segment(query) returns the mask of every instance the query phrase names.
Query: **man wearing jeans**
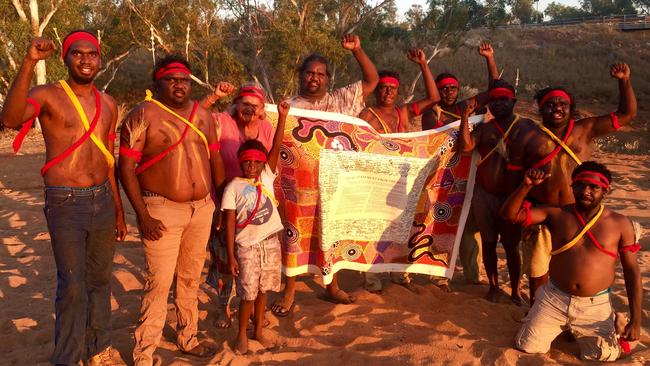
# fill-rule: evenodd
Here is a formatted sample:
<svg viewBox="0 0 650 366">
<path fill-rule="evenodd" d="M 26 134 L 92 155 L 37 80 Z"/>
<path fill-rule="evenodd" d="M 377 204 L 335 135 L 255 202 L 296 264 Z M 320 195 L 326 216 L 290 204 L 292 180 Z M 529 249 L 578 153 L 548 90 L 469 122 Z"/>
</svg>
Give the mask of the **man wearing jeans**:
<svg viewBox="0 0 650 366">
<path fill-rule="evenodd" d="M 57 286 L 55 306 L 55 350 L 50 362 L 63 365 L 76 364 L 82 359 L 88 359 L 88 365 L 116 365 L 110 343 L 110 280 L 115 238 L 123 240 L 126 233 L 123 210 L 114 176 L 113 142 L 117 116 L 116 102 L 108 95 L 97 91 L 93 81 L 101 66 L 100 46 L 96 38 L 85 31 L 74 31 L 63 39 L 61 55 L 68 70 L 69 79 L 28 89 L 36 62 L 51 57 L 55 50 L 54 42 L 41 38 L 33 39 L 16 78 L 7 96 L 2 113 L 2 120 L 6 127 L 22 127 L 14 143 L 14 150 L 18 151 L 21 143 L 37 116 L 40 120 L 45 141 L 47 162 L 41 170 L 45 185 L 45 212 L 57 269 Z"/>
<path fill-rule="evenodd" d="M 139 323 L 135 331 L 136 344 L 133 353 L 135 365 L 152 365 L 154 352 L 160 341 L 167 313 L 167 298 L 173 281 L 176 276 L 175 301 L 177 320 L 177 344 L 181 352 L 199 357 L 211 357 L 215 351 L 197 340 L 198 312 L 198 292 L 215 205 L 209 195 L 213 185 L 219 187 L 223 182 L 223 164 L 220 157 L 215 125 L 209 112 L 190 99 L 190 70 L 186 59 L 172 55 L 159 61 L 153 72 L 155 98 L 148 94 L 146 100 L 130 112 L 122 129 L 119 167 L 120 177 L 137 217 L 144 248 L 147 267 L 146 280 Z"/>
</svg>

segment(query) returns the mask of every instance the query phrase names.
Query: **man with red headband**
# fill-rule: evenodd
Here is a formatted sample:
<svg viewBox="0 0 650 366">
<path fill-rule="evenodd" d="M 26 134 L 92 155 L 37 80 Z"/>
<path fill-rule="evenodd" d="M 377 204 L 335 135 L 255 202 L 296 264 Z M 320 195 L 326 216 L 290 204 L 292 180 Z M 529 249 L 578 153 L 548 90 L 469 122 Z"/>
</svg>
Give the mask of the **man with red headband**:
<svg viewBox="0 0 650 366">
<path fill-rule="evenodd" d="M 143 243 L 147 267 L 140 319 L 135 332 L 136 342 L 133 355 L 135 365 L 153 365 L 153 354 L 160 341 L 167 316 L 167 299 L 172 282 L 176 277 L 175 300 L 177 319 L 177 344 L 181 352 L 200 357 L 212 357 L 214 350 L 197 339 L 198 315 L 198 292 L 215 205 L 210 195 L 213 186 L 218 192 L 223 182 L 223 169 L 215 127 L 210 113 L 190 99 L 191 86 L 189 63 L 180 56 L 171 55 L 159 61 L 153 71 L 155 98 L 147 90 L 147 99 L 130 112 L 121 131 L 119 173 L 126 193 L 136 213 Z"/>
<path fill-rule="evenodd" d="M 487 297 L 489 301 L 498 302 L 501 295 L 498 282 L 497 257 L 496 248 L 500 237 L 506 253 L 511 289 L 511 301 L 520 306 L 523 302 L 520 296 L 519 286 L 521 267 L 518 245 L 520 228 L 500 218 L 498 212 L 508 193 L 506 179 L 507 147 L 532 125 L 532 121 L 514 114 L 514 108 L 516 101 L 515 90 L 510 84 L 502 80 L 495 80 L 490 88 L 488 107 L 494 119 L 478 125 L 470 132 L 468 118 L 473 111 L 475 101 L 467 103 L 462 115 L 460 127 L 459 150 L 466 153 L 476 150 L 480 153 L 481 157 L 477 164 L 476 181 L 471 207 L 471 213 L 478 226 L 481 236 L 483 261 L 490 287 Z"/>
<path fill-rule="evenodd" d="M 237 353 L 246 354 L 248 350 L 247 323 L 254 309 L 254 338 L 266 348 L 276 347 L 279 343 L 270 339 L 263 330 L 267 291 L 280 291 L 282 260 L 280 238 L 283 227 L 276 205 L 273 183 L 277 175 L 277 164 L 284 134 L 286 118 L 290 107 L 288 103 L 283 102 L 278 105 L 278 123 L 274 136 L 272 146 L 269 153 L 259 140 L 250 139 L 242 143 L 238 152 L 238 159 L 242 172 L 226 186 L 223 196 L 222 205 L 225 226 L 229 268 L 231 273 L 237 280 L 237 294 L 241 298 L 239 314 L 239 329 L 236 348 Z"/>
<path fill-rule="evenodd" d="M 546 353 L 550 349 L 551 343 L 563 330 L 570 330 L 580 346 L 581 358 L 587 360 L 614 361 L 624 352 L 629 352 L 629 342 L 639 338 L 642 313 L 642 286 L 636 253 L 640 248 L 636 241 L 633 223 L 625 216 L 605 208 L 601 201 L 609 191 L 612 180 L 610 171 L 601 164 L 589 161 L 578 166 L 571 175 L 571 188 L 575 203 L 560 205 L 533 207 L 525 200 L 534 187 L 539 186 L 550 175 L 542 169 L 529 169 L 520 185 L 505 202 L 501 213 L 508 219 L 525 226 L 544 223 L 550 231 L 552 244 L 550 267 L 550 281 L 538 288 L 535 301 L 515 339 L 516 348 L 528 353 Z M 630 311 L 630 320 L 619 335 L 615 329 L 615 318 L 609 294 L 615 278 L 616 265 L 620 256 Z"/>
<path fill-rule="evenodd" d="M 568 92 L 561 88 L 547 88 L 539 91 L 536 95 L 543 123 L 536 126 L 509 146 L 510 160 L 507 168 L 513 177 L 512 182 L 521 182 L 525 168 L 543 169 L 549 173 L 550 177 L 530 191 L 528 199 L 534 204 L 562 205 L 574 203 L 574 199 L 571 188 L 570 172 L 583 160 L 588 159 L 592 153 L 591 143 L 594 139 L 613 132 L 630 123 L 637 111 L 637 103 L 630 79 L 630 70 L 627 64 L 618 63 L 610 66 L 610 75 L 617 80 L 620 98 L 617 110 L 604 115 L 574 120 L 575 102 Z M 522 255 L 525 273 L 529 276 L 532 302 L 536 289 L 547 280 L 548 265 L 550 260 L 550 235 L 543 225 L 533 225 L 524 231 L 522 242 Z"/>
<path fill-rule="evenodd" d="M 489 100 L 488 92 L 482 92 L 473 97 L 458 102 L 459 84 L 458 78 L 450 73 L 442 73 L 437 76 L 435 80 L 441 99 L 439 104 L 435 108 L 423 111 L 422 126 L 423 130 L 438 128 L 455 121 L 461 119 L 461 113 L 464 109 L 465 104 L 472 102 L 476 104 L 476 109 L 483 107 Z M 478 51 L 481 56 L 485 58 L 488 71 L 488 89 L 493 80 L 499 79 L 499 75 L 494 56 L 494 51 L 490 43 L 483 42 L 479 47 Z"/>
<path fill-rule="evenodd" d="M 377 87 L 374 92 L 376 101 L 375 107 L 368 107 L 359 114 L 359 118 L 366 120 L 378 133 L 395 133 L 415 131 L 421 130 L 421 125 L 414 125 L 415 117 L 421 115 L 421 112 L 430 108 L 436 103 L 440 101 L 440 97 L 427 62 L 426 56 L 421 49 L 414 49 L 409 51 L 407 55 L 409 60 L 419 65 L 424 80 L 427 97 L 417 101 L 399 106 L 396 105 L 400 85 L 399 74 L 391 71 L 380 71 L 379 74 L 380 79 Z"/>
<path fill-rule="evenodd" d="M 33 39 L 24 60 L 7 96 L 2 113 L 2 121 L 6 127 L 22 127 L 14 143 L 14 151 L 18 151 L 35 118 L 39 117 L 46 146 L 46 164 L 41 170 L 45 185 L 45 212 L 57 269 L 57 288 L 55 306 L 55 347 L 51 362 L 55 364 L 75 364 L 87 355 L 90 365 L 114 364 L 112 348 L 110 344 L 110 281 L 115 239 L 123 240 L 126 234 L 124 214 L 114 173 L 114 135 L 117 119 L 117 107 L 113 98 L 98 91 L 94 84 L 94 79 L 101 67 L 100 45 L 93 35 L 84 31 L 74 31 L 64 38 L 61 56 L 68 70 L 68 79 L 29 89 L 35 64 L 50 57 L 55 51 L 54 42 L 41 38 Z"/>
</svg>

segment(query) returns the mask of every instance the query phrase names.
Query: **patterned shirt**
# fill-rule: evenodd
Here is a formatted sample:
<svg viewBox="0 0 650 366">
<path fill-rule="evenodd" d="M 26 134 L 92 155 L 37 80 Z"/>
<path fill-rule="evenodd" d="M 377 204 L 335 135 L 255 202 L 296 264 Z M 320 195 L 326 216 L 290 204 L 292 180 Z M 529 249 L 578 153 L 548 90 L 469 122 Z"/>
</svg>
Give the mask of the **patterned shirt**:
<svg viewBox="0 0 650 366">
<path fill-rule="evenodd" d="M 311 110 L 315 110 L 340 113 L 356 117 L 365 107 L 365 103 L 363 95 L 362 80 L 327 93 L 320 99 L 315 101 L 298 95 L 291 97 L 288 101 L 291 107 Z"/>
</svg>

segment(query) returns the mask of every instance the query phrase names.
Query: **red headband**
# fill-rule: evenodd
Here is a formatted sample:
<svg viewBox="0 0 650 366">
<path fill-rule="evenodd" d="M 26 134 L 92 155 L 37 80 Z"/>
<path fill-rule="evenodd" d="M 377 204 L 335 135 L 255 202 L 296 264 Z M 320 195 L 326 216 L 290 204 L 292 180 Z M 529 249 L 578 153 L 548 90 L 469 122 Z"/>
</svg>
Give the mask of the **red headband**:
<svg viewBox="0 0 650 366">
<path fill-rule="evenodd" d="M 539 101 L 539 105 L 540 107 L 544 105 L 550 98 L 559 97 L 565 99 L 567 103 L 571 104 L 571 99 L 567 93 L 561 90 L 552 90 L 552 91 L 548 93 Z"/>
<path fill-rule="evenodd" d="M 191 71 L 183 64 L 179 62 L 172 62 L 159 70 L 155 73 L 154 77 L 156 81 L 168 74 L 173 73 L 181 73 L 191 75 Z"/>
<path fill-rule="evenodd" d="M 257 92 L 251 92 L 243 90 L 237 95 L 236 99 L 243 98 L 241 97 L 248 96 L 253 97 L 258 99 L 263 103 L 265 102 L 264 97 Z"/>
<path fill-rule="evenodd" d="M 248 85 L 250 86 L 244 86 L 240 88 L 239 93 L 246 92 L 255 92 L 263 96 L 265 95 L 265 93 L 262 89 L 252 85 Z"/>
<path fill-rule="evenodd" d="M 439 89 L 440 88 L 444 87 L 445 85 L 449 85 L 449 84 L 457 86 L 459 85 L 458 80 L 454 78 L 449 77 L 441 79 L 438 83 L 437 81 L 436 85 Z"/>
<path fill-rule="evenodd" d="M 583 181 L 598 185 L 602 187 L 609 192 L 610 186 L 610 182 L 605 176 L 600 173 L 592 171 L 582 171 L 573 178 L 572 183 L 579 181 Z M 588 176 L 595 176 L 599 178 L 598 180 Z"/>
<path fill-rule="evenodd" d="M 515 95 L 513 91 L 507 88 L 502 87 L 496 88 L 495 88 L 489 91 L 489 98 L 492 99 L 497 99 L 505 97 L 511 99 L 515 99 Z"/>
<path fill-rule="evenodd" d="M 245 161 L 255 161 L 266 162 L 267 160 L 267 156 L 262 151 L 255 149 L 247 149 L 238 154 L 238 162 L 241 163 Z"/>
<path fill-rule="evenodd" d="M 384 84 L 393 85 L 397 87 L 399 86 L 399 81 L 397 78 L 388 76 L 387 76 L 380 78 L 379 83 Z"/>
<path fill-rule="evenodd" d="M 101 49 L 97 38 L 91 34 L 84 31 L 78 31 L 69 34 L 64 40 L 62 47 L 62 51 L 61 56 L 64 60 L 70 47 L 74 42 L 81 40 L 85 40 L 90 42 L 96 47 L 101 56 Z"/>
</svg>

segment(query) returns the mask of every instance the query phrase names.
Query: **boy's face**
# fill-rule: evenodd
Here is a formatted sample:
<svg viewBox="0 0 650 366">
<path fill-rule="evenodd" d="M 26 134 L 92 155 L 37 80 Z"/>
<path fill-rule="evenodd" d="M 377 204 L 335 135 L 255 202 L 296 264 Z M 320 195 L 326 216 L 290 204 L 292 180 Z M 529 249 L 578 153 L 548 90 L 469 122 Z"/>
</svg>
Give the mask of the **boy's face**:
<svg viewBox="0 0 650 366">
<path fill-rule="evenodd" d="M 241 169 L 243 173 L 244 178 L 254 179 L 258 177 L 261 173 L 264 167 L 265 162 L 254 160 L 245 160 L 240 163 Z"/>
</svg>

